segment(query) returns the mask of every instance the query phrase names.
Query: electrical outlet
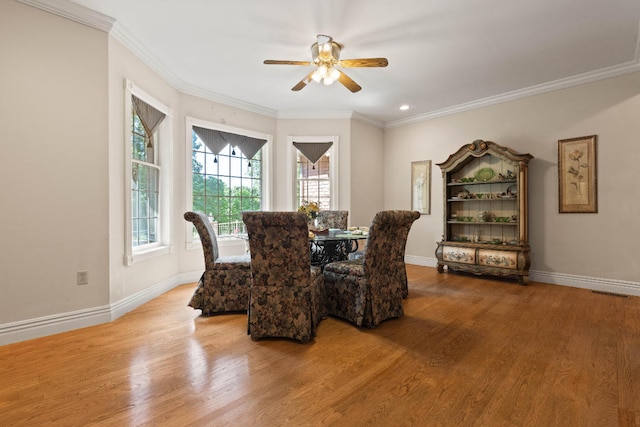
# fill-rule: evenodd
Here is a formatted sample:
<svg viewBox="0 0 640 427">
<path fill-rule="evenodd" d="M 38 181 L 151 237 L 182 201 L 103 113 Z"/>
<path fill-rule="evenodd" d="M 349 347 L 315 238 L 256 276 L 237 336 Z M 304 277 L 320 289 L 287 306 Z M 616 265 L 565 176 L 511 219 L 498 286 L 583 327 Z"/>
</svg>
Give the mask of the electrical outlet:
<svg viewBox="0 0 640 427">
<path fill-rule="evenodd" d="M 88 283 L 88 271 L 86 270 L 82 270 L 84 271 L 78 271 L 77 274 L 77 285 L 87 285 Z"/>
</svg>

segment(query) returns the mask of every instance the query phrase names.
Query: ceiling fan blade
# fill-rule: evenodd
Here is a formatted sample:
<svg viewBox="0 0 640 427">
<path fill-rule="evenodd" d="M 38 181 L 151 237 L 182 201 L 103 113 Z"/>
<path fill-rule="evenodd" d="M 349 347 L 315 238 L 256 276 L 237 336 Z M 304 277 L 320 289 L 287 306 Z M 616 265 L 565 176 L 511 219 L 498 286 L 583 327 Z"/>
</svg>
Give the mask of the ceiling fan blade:
<svg viewBox="0 0 640 427">
<path fill-rule="evenodd" d="M 340 61 L 340 66 L 345 68 L 366 67 L 386 67 L 388 64 L 388 60 L 385 58 L 362 58 L 358 59 L 348 59 Z"/>
<path fill-rule="evenodd" d="M 312 81 L 312 76 L 315 71 L 313 71 L 310 73 L 293 87 L 292 87 L 291 91 L 298 91 L 305 87 L 308 83 Z"/>
<path fill-rule="evenodd" d="M 308 61 L 300 61 L 280 60 L 264 60 L 263 63 L 265 64 L 272 65 L 272 64 L 279 65 L 294 65 L 307 66 L 312 65 L 312 63 Z"/>
<path fill-rule="evenodd" d="M 341 71 L 340 70 L 340 74 L 337 80 L 353 93 L 357 92 L 361 90 L 361 86 L 360 86 L 353 80 Z"/>
</svg>

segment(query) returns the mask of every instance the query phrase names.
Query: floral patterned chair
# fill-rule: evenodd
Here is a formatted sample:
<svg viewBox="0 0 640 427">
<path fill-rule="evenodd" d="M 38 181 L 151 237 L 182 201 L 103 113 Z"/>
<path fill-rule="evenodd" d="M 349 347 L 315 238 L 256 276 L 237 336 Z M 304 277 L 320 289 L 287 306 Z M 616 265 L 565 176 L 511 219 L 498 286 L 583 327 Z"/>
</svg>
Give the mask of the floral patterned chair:
<svg viewBox="0 0 640 427">
<path fill-rule="evenodd" d="M 347 320 L 358 326 L 373 328 L 386 319 L 403 316 L 403 288 L 406 284 L 406 275 L 404 255 L 408 232 L 413 222 L 421 215 L 416 211 L 391 210 L 378 212 L 370 225 L 364 259 L 341 261 L 327 264 L 324 269 L 327 314 Z M 406 229 L 407 233 L 397 231 Z"/>
<path fill-rule="evenodd" d="M 348 226 L 348 211 L 344 210 L 339 211 L 333 210 L 322 210 L 317 213 L 317 228 L 321 230 L 328 228 L 334 228 L 344 230 L 346 230 Z"/>
<path fill-rule="evenodd" d="M 185 212 L 184 219 L 193 223 L 200 237 L 204 254 L 205 270 L 201 277 L 197 288 L 188 305 L 196 309 L 202 310 L 202 315 L 210 315 L 227 312 L 244 311 L 248 309 L 251 278 L 250 258 L 249 254 L 238 256 L 220 257 L 216 237 L 210 222 L 205 214 L 201 212 Z"/>
<path fill-rule="evenodd" d="M 289 338 L 303 342 L 307 342 L 314 336 L 318 325 L 325 314 L 324 303 L 324 283 L 322 273 L 319 268 L 310 266 L 310 257 L 307 218 L 304 212 L 243 212 L 243 219 L 248 233 L 251 258 L 252 281 L 249 308 L 248 331 L 253 340 L 265 337 L 274 337 Z"/>
</svg>

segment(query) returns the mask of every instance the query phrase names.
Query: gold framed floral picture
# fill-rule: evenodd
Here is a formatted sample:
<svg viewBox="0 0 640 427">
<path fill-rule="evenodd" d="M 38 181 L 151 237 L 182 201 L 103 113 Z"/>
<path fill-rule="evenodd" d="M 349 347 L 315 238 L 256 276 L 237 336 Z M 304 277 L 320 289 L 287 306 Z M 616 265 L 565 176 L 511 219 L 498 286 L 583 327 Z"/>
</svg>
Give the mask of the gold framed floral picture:
<svg viewBox="0 0 640 427">
<path fill-rule="evenodd" d="M 430 214 L 430 190 L 431 160 L 427 160 L 425 161 L 421 161 L 411 162 L 411 209 L 417 211 L 422 215 L 426 215 Z"/>
<path fill-rule="evenodd" d="M 582 137 L 558 140 L 558 171 L 559 193 L 559 213 L 597 213 L 597 179 L 596 134 Z"/>
</svg>

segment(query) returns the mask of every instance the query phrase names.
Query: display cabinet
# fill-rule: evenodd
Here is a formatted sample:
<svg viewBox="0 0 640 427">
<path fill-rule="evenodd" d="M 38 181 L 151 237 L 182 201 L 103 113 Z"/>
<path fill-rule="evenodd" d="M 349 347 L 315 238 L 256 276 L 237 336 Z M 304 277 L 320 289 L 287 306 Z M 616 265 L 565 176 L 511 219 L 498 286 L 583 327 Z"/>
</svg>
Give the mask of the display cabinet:
<svg viewBox="0 0 640 427">
<path fill-rule="evenodd" d="M 442 241 L 437 243 L 436 255 L 438 272 L 443 273 L 445 265 L 449 270 L 492 275 L 517 277 L 521 284 L 528 284 L 530 261 L 529 256 L 530 248 L 528 240 L 528 163 L 534 157 L 529 154 L 521 154 L 490 141 L 477 140 L 463 146 L 444 162 L 438 164 L 442 171 L 444 188 L 444 232 Z"/>
</svg>

